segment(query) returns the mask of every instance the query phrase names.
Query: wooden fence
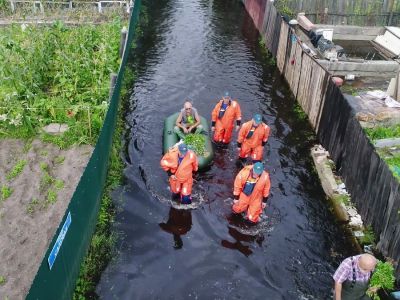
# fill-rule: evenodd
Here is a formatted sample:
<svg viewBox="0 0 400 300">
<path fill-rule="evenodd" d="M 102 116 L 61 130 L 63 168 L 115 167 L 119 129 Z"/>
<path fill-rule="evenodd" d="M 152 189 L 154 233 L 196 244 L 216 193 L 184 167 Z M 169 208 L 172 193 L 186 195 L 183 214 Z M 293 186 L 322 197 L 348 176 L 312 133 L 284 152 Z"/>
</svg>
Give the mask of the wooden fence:
<svg viewBox="0 0 400 300">
<path fill-rule="evenodd" d="M 335 86 L 328 71 L 307 53 L 303 49 L 294 31 L 279 14 L 271 1 L 265 0 L 243 0 L 244 4 L 265 42 L 266 46 L 276 58 L 277 66 L 287 81 L 294 95 L 307 115 L 312 126 L 317 133 L 321 143 L 331 154 L 351 194 L 352 198 L 365 222 L 372 225 L 375 233 L 380 236 L 378 248 L 383 254 L 396 260 L 400 259 L 400 216 L 398 212 L 400 208 L 400 186 L 398 180 L 394 177 L 386 164 L 378 155 L 355 117 L 355 113 L 350 107 L 340 89 Z M 400 275 L 400 268 L 398 265 L 396 270 L 398 278 Z"/>
<path fill-rule="evenodd" d="M 278 6 L 286 6 L 289 10 L 295 14 L 299 12 L 305 12 L 307 17 L 313 22 L 316 23 L 340 25 L 379 26 L 387 26 L 385 25 L 398 26 L 400 23 L 400 1 L 396 0 L 276 0 Z"/>
<path fill-rule="evenodd" d="M 123 7 L 128 14 L 130 11 L 130 7 L 133 7 L 133 0 L 111 0 L 89 1 L 70 0 L 60 1 L 52 1 L 48 0 L 44 1 L 34 0 L 9 0 L 10 4 L 11 12 L 14 14 L 19 7 L 30 8 L 35 13 L 39 12 L 43 14 L 46 10 L 57 9 L 67 9 L 71 10 L 78 7 L 89 8 L 91 7 L 95 9 L 101 14 L 105 8 L 106 9 L 109 7 Z"/>
</svg>

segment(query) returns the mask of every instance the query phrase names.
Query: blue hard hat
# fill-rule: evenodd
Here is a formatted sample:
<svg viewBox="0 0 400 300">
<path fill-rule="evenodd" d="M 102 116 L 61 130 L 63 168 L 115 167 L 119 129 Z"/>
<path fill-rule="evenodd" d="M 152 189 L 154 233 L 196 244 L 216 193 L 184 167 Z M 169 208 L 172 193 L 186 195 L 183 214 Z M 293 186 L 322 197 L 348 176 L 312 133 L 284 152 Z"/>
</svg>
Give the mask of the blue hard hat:
<svg viewBox="0 0 400 300">
<path fill-rule="evenodd" d="M 224 93 L 224 97 L 229 97 L 230 95 L 228 91 L 225 91 Z"/>
<path fill-rule="evenodd" d="M 253 117 L 253 119 L 255 123 L 255 124 L 259 125 L 257 124 L 261 124 L 262 120 L 262 116 L 259 114 L 255 114 Z"/>
<path fill-rule="evenodd" d="M 178 148 L 179 152 L 183 155 L 185 155 L 188 150 L 188 148 L 186 144 L 182 143 L 183 144 L 179 144 Z"/>
<path fill-rule="evenodd" d="M 259 162 L 256 162 L 253 166 L 253 172 L 258 175 L 261 175 L 264 169 L 263 163 Z"/>
</svg>

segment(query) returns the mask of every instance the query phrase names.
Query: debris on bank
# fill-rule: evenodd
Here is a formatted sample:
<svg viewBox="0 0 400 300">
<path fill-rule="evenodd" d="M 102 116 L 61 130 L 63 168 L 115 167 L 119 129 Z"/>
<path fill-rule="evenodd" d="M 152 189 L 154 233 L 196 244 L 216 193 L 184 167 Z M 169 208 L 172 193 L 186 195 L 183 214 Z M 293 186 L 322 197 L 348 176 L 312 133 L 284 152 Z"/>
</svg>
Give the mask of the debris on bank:
<svg viewBox="0 0 400 300">
<path fill-rule="evenodd" d="M 334 173 L 335 167 L 334 162 L 329 157 L 329 153 L 320 145 L 315 145 L 311 150 L 311 154 L 324 191 L 328 198 L 331 200 L 334 211 L 339 220 L 347 224 L 349 229 L 352 233 L 353 238 L 356 239 L 360 246 L 364 246 L 364 251 L 369 251 L 371 250 L 374 238 L 370 227 L 364 225 L 361 217 L 352 203 L 350 194 L 347 191 L 345 185 L 337 174 Z"/>
</svg>

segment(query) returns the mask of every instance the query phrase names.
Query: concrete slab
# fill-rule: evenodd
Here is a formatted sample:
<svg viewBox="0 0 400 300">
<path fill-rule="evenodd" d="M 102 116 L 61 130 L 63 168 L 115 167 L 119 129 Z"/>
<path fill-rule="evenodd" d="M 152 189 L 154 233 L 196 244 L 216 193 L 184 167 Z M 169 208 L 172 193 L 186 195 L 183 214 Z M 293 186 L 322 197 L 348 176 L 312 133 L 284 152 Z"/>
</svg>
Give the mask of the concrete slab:
<svg viewBox="0 0 400 300">
<path fill-rule="evenodd" d="M 376 148 L 381 148 L 390 147 L 399 146 L 400 144 L 400 138 L 386 138 L 388 139 L 384 139 L 376 140 L 374 143 Z"/>
</svg>

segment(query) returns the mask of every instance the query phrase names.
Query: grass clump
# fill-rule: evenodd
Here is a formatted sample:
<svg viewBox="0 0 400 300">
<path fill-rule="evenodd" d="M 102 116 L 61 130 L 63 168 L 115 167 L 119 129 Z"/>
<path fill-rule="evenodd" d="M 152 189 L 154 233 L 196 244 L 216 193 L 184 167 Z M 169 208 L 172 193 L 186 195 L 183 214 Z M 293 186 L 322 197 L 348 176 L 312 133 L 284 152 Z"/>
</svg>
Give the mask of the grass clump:
<svg viewBox="0 0 400 300">
<path fill-rule="evenodd" d="M 376 140 L 390 138 L 395 138 L 400 137 L 400 124 L 397 124 L 397 125 L 386 127 L 365 128 L 364 129 L 364 130 L 369 138 L 374 141 Z"/>
<path fill-rule="evenodd" d="M 59 156 L 55 158 L 54 161 L 56 164 L 63 164 L 63 163 L 65 160 L 65 156 Z"/>
<path fill-rule="evenodd" d="M 0 285 L 4 285 L 6 282 L 6 278 L 4 276 L 0 276 Z"/>
<path fill-rule="evenodd" d="M 374 244 L 376 239 L 372 228 L 369 224 L 363 231 L 364 234 L 359 240 L 362 245 L 369 245 Z"/>
<path fill-rule="evenodd" d="M 13 191 L 11 188 L 5 185 L 3 185 L 1 189 L 1 200 L 3 201 L 10 197 L 12 195 Z"/>
<path fill-rule="evenodd" d="M 383 289 L 392 290 L 394 287 L 395 280 L 394 271 L 393 265 L 387 262 L 378 261 L 377 265 L 374 272 L 371 277 L 369 285 L 373 290 Z M 374 300 L 380 300 L 380 298 L 376 292 L 372 292 L 370 290 L 366 293 Z"/>
<path fill-rule="evenodd" d="M 33 214 L 36 210 L 36 209 L 40 203 L 38 199 L 37 198 L 33 198 L 29 203 L 26 210 L 28 214 Z"/>
<path fill-rule="evenodd" d="M 50 204 L 54 204 L 57 200 L 57 192 L 53 191 L 55 190 L 49 189 L 47 193 L 46 202 Z"/>
<path fill-rule="evenodd" d="M 187 134 L 184 140 L 185 144 L 199 156 L 204 156 L 205 154 L 205 136 L 202 134 Z"/>
<path fill-rule="evenodd" d="M 17 163 L 13 168 L 10 173 L 6 175 L 7 180 L 11 180 L 15 178 L 22 172 L 24 168 L 27 163 L 27 161 L 25 160 L 21 160 L 17 162 Z"/>
<path fill-rule="evenodd" d="M 60 190 L 64 188 L 64 181 L 59 179 L 56 179 L 54 183 L 54 187 L 58 190 Z"/>
</svg>

